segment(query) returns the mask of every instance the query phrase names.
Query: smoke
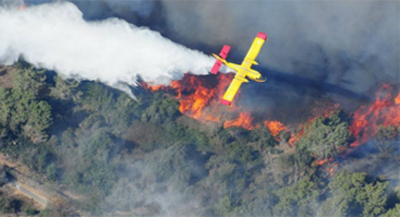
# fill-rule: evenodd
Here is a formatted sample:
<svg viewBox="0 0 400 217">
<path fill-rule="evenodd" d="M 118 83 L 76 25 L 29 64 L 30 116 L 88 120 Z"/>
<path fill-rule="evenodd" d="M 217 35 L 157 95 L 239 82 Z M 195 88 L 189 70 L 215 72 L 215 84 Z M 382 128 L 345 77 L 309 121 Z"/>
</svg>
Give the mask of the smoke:
<svg viewBox="0 0 400 217">
<path fill-rule="evenodd" d="M 339 164 L 342 169 L 347 170 L 353 172 L 365 172 L 371 176 L 376 177 L 384 176 L 390 182 L 392 186 L 398 186 L 400 183 L 400 172 L 398 168 L 400 163 L 399 147 L 399 137 L 393 141 L 387 141 L 383 142 L 376 139 L 368 142 L 359 147 L 351 153 L 344 159 Z"/>
<path fill-rule="evenodd" d="M 368 98 L 372 99 L 375 91 L 383 82 L 395 85 L 400 84 L 399 49 L 400 45 L 399 2 L 393 1 L 303 1 L 299 2 L 287 1 L 191 1 L 163 1 L 166 23 L 169 28 L 169 37 L 186 45 L 198 49 L 202 48 L 206 53 L 215 51 L 225 43 L 233 46 L 227 60 L 240 61 L 246 53 L 257 31 L 265 31 L 270 39 L 265 44 L 258 57 L 261 66 L 253 67 L 263 73 L 269 80 L 261 85 L 243 85 L 242 89 L 242 99 L 249 98 L 244 105 L 255 112 L 257 108 L 273 108 L 280 111 L 293 108 L 309 108 L 314 101 L 329 97 L 346 107 L 356 108 Z M 285 114 L 292 114 L 293 110 Z"/>
<path fill-rule="evenodd" d="M 257 112 L 257 108 L 288 108 L 290 114 L 293 103 L 304 108 L 309 107 L 317 100 L 326 96 L 350 109 L 355 109 L 369 98 L 372 99 L 375 91 L 383 82 L 398 85 L 400 68 L 398 62 L 400 58 L 398 49 L 400 45 L 399 38 L 400 26 L 393 24 L 398 22 L 400 8 L 398 2 L 352 1 L 327 2 L 323 1 L 300 2 L 256 1 L 189 1 L 149 0 L 122 1 L 116 0 L 82 1 L 73 0 L 85 20 L 99 21 L 111 17 L 118 17 L 138 26 L 145 26 L 158 31 L 162 35 L 187 47 L 209 53 L 218 53 L 224 43 L 233 46 L 227 60 L 240 63 L 258 30 L 266 32 L 269 37 L 258 58 L 260 65 L 254 67 L 268 78 L 268 83 L 260 84 L 243 85 L 241 95 L 255 97 L 255 101 L 243 96 L 238 99 L 249 111 Z M 164 79 L 146 79 L 150 81 L 166 84 L 172 79 L 179 79 L 183 72 L 175 74 L 168 69 L 168 76 L 159 76 Z M 52 0 L 26 0 L 27 5 L 35 5 Z M 190 58 L 193 65 L 205 58 Z M 190 70 L 198 74 L 197 70 L 192 70 L 182 66 L 184 72 Z M 212 66 L 210 58 L 207 63 L 202 65 Z M 99 23 L 109 23 L 110 19 Z M 136 63 L 133 58 L 130 63 Z M 164 52 L 159 49 L 159 54 Z M 256 102 L 256 106 L 251 106 Z"/>
<path fill-rule="evenodd" d="M 112 9 L 117 12 L 123 13 L 123 12 L 127 11 L 135 13 L 140 16 L 149 16 L 154 6 L 154 2 L 152 1 L 145 0 L 125 1 L 105 0 L 104 0 L 108 6 Z"/>
<path fill-rule="evenodd" d="M 23 11 L 7 8 L 0 8 L 0 64 L 10 65 L 22 58 L 37 67 L 56 71 L 66 78 L 78 78 L 92 80 L 98 80 L 119 89 L 121 83 L 135 85 L 139 76 L 148 83 L 167 84 L 169 81 L 179 79 L 184 73 L 207 74 L 207 68 L 213 64 L 212 58 L 198 51 L 188 49 L 165 38 L 156 32 L 144 27 L 138 27 L 123 20 L 115 18 L 99 21 L 86 22 L 82 17 L 82 13 L 74 4 L 66 2 L 57 2 L 28 7 Z"/>
<path fill-rule="evenodd" d="M 22 0 L 0 0 L 0 6 L 4 7 L 13 8 L 17 8 L 24 4 L 24 1 Z"/>
<path fill-rule="evenodd" d="M 180 38 L 187 43 L 195 44 L 207 37 L 207 43 L 212 45 L 231 44 L 240 53 L 245 54 L 255 34 L 259 31 L 264 31 L 268 34 L 269 39 L 259 56 L 260 62 L 267 66 L 283 71 L 301 73 L 309 77 L 321 77 L 320 71 L 312 70 L 305 71 L 316 65 L 331 67 L 345 74 L 357 74 L 352 76 L 346 75 L 347 80 L 356 81 L 353 76 L 360 75 L 358 71 L 369 72 L 364 67 L 378 64 L 382 66 L 382 70 L 363 74 L 365 78 L 370 73 L 383 75 L 386 80 L 398 78 L 399 70 L 399 51 L 399 29 L 398 20 L 400 7 L 398 2 L 387 2 L 363 1 L 359 2 L 349 1 L 331 2 L 321 1 L 299 2 L 259 1 L 211 1 L 206 2 L 190 1 L 185 1 L 177 3 L 173 1 L 164 1 L 164 7 L 166 11 L 167 22 L 176 38 Z M 343 82 L 334 77 L 336 75 L 329 75 L 326 81 Z M 195 30 L 190 32 L 184 31 L 190 26 L 196 26 Z M 339 68 L 348 65 L 347 69 Z M 307 69 L 303 65 L 308 65 Z"/>
<path fill-rule="evenodd" d="M 160 16 L 159 5 L 159 1 L 153 0 L 68 0 L 75 4 L 83 13 L 83 17 L 87 20 L 99 20 L 111 17 L 116 17 L 121 18 L 125 20 L 130 23 L 136 23 L 144 21 L 142 18 L 148 18 L 157 12 L 157 16 Z M 58 1 L 61 0 L 25 0 L 25 3 L 29 6 Z M 0 1 L 15 1 L 13 0 L 0 0 Z M 15 0 L 21 2 L 24 0 Z"/>
</svg>

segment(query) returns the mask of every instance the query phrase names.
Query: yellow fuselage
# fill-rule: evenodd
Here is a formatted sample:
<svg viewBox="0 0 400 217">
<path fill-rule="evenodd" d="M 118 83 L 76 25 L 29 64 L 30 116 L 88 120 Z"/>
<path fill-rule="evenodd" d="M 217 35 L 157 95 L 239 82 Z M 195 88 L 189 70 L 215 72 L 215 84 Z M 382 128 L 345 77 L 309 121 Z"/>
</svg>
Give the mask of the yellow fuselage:
<svg viewBox="0 0 400 217">
<path fill-rule="evenodd" d="M 258 65 L 258 64 L 255 60 L 261 49 L 265 41 L 263 38 L 256 37 L 253 42 L 248 52 L 241 65 L 236 64 L 228 62 L 224 60 L 223 61 L 226 66 L 236 71 L 236 75 L 225 93 L 223 99 L 231 102 L 234 98 L 240 87 L 243 82 L 250 82 L 246 78 L 260 82 L 265 80 L 261 80 L 262 74 L 252 69 L 251 68 L 253 64 Z"/>
</svg>

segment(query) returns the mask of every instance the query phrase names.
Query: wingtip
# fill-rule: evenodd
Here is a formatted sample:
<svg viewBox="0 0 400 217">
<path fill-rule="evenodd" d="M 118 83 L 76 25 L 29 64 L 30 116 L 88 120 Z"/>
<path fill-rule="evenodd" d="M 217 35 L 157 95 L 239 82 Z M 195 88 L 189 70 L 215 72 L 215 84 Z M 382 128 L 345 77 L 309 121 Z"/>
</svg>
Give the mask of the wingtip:
<svg viewBox="0 0 400 217">
<path fill-rule="evenodd" d="M 257 38 L 260 38 L 264 40 L 268 40 L 266 39 L 268 38 L 266 33 L 262 32 L 260 32 L 257 34 Z"/>
<path fill-rule="evenodd" d="M 256 80 L 258 82 L 263 83 L 261 82 L 266 82 L 267 80 L 268 79 L 264 76 L 261 76 L 260 78 Z"/>
<path fill-rule="evenodd" d="M 227 100 L 223 99 L 221 99 L 221 104 L 228 106 L 231 106 L 231 102 Z"/>
</svg>

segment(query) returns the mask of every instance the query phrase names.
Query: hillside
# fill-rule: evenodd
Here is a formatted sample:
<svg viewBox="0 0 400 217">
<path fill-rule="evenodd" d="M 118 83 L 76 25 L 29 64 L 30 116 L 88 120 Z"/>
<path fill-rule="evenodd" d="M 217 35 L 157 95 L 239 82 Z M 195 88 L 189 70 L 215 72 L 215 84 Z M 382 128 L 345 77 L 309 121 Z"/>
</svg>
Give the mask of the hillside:
<svg viewBox="0 0 400 217">
<path fill-rule="evenodd" d="M 227 110 L 223 107 L 213 107 L 212 101 L 206 101 L 201 114 L 191 107 L 184 107 L 184 103 L 191 103 L 196 91 L 183 88 L 160 87 L 156 89 L 145 85 L 132 88 L 136 100 L 123 93 L 97 82 L 64 80 L 53 72 L 37 70 L 25 63 L 19 63 L 9 67 L 0 69 L 0 152 L 28 168 L 32 178 L 47 185 L 50 191 L 58 191 L 65 195 L 62 204 L 54 203 L 31 214 L 46 216 L 66 215 L 127 216 L 400 216 L 399 169 L 399 139 L 400 128 L 397 122 L 386 124 L 380 116 L 375 129 L 364 123 L 370 120 L 371 114 L 366 111 L 373 103 L 351 114 L 333 105 L 328 112 L 316 112 L 307 122 L 288 125 L 252 117 L 248 122 L 239 120 L 251 117 L 237 107 Z M 27 208 L 5 200 L 4 196 L 0 195 L 0 212 L 5 213 L 28 213 Z M 385 109 L 397 109 L 397 104 L 386 105 Z M 213 85 L 224 88 L 220 79 Z M 3 185 L 11 181 L 3 177 Z"/>
</svg>

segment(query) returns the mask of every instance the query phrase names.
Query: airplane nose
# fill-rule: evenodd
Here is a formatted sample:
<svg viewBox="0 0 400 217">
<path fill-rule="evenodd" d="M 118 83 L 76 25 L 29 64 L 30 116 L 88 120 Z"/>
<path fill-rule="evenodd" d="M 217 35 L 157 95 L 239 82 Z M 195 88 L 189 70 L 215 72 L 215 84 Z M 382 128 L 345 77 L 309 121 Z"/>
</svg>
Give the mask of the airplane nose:
<svg viewBox="0 0 400 217">
<path fill-rule="evenodd" d="M 262 32 L 259 32 L 256 37 L 261 39 L 266 40 L 267 38 L 267 37 L 266 33 Z"/>
</svg>

